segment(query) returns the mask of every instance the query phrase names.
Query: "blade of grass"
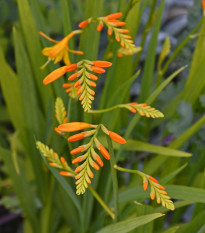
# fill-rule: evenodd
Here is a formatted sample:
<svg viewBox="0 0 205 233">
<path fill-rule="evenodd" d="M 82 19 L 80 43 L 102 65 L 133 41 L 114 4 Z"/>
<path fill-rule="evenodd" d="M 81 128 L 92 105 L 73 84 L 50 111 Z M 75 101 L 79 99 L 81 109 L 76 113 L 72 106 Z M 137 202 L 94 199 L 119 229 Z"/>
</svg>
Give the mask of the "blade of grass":
<svg viewBox="0 0 205 233">
<path fill-rule="evenodd" d="M 20 174 L 17 174 L 12 160 L 12 157 L 9 151 L 4 149 L 0 147 L 0 151 L 1 157 L 3 160 L 6 166 L 10 176 L 13 182 L 12 183 L 14 187 L 16 193 L 21 204 L 21 206 L 25 215 L 29 221 L 29 222 L 32 227 L 32 231 L 33 233 L 38 232 L 38 229 L 39 221 L 37 217 L 37 207 L 33 193 L 31 192 L 30 185 L 26 179 L 26 177 L 21 167 L 22 166 L 19 166 Z"/>
<path fill-rule="evenodd" d="M 119 222 L 118 223 L 109 225 L 98 231 L 97 233 L 111 233 L 109 232 L 116 233 L 123 233 L 130 232 L 130 231 L 135 229 L 140 226 L 144 225 L 164 215 L 159 213 L 153 213 L 155 214 L 151 214 L 138 217 Z"/>
<path fill-rule="evenodd" d="M 144 67 L 142 75 L 142 84 L 140 98 L 141 101 L 145 101 L 148 97 L 150 95 L 152 84 L 154 74 L 154 70 L 156 55 L 156 50 L 158 38 L 158 36 L 160 29 L 162 16 L 165 4 L 165 0 L 162 0 L 160 4 L 158 12 L 157 17 L 150 42 L 149 43 L 148 51 L 147 54 L 147 58 Z"/>
</svg>

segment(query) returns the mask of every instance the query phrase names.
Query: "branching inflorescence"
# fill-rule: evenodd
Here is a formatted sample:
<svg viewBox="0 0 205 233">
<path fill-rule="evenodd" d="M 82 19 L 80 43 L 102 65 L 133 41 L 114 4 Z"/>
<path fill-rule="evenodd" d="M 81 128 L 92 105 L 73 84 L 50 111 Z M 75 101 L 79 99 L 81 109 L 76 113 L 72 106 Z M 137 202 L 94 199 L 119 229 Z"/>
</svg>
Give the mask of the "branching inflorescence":
<svg viewBox="0 0 205 233">
<path fill-rule="evenodd" d="M 89 114 L 96 113 L 102 113 L 119 108 L 125 108 L 134 113 L 138 113 L 143 116 L 157 118 L 165 116 L 161 112 L 145 103 L 140 104 L 135 102 L 124 104 L 120 104 L 107 109 L 97 110 L 91 110 L 92 102 L 94 99 L 96 83 L 98 79 L 98 75 L 104 73 L 106 68 L 110 67 L 113 63 L 98 60 L 92 61 L 84 59 L 72 64 L 70 63 L 69 53 L 73 53 L 81 55 L 84 52 L 72 50 L 67 46 L 69 41 L 75 34 L 82 34 L 85 29 L 90 23 L 95 22 L 99 23 L 96 30 L 100 32 L 105 25 L 108 30 L 108 36 L 112 36 L 120 45 L 118 52 L 118 56 L 128 55 L 132 55 L 140 50 L 136 47 L 130 35 L 128 35 L 129 30 L 121 27 L 126 23 L 118 19 L 123 15 L 119 12 L 102 17 L 94 18 L 90 18 L 81 22 L 79 26 L 83 30 L 76 30 L 72 32 L 60 41 L 53 40 L 42 32 L 39 33 L 47 39 L 56 45 L 42 49 L 42 54 L 48 57 L 48 62 L 42 68 L 52 60 L 56 63 L 64 60 L 65 65 L 53 71 L 44 78 L 43 83 L 45 85 L 49 84 L 63 76 L 69 72 L 73 72 L 68 78 L 68 82 L 64 83 L 63 87 L 70 97 L 79 99 L 85 112 Z M 118 134 L 109 130 L 102 124 L 94 124 L 82 122 L 68 122 L 67 113 L 62 100 L 58 97 L 55 105 L 56 119 L 60 125 L 54 130 L 68 140 L 68 144 L 81 140 L 86 142 L 74 149 L 70 149 L 73 165 L 69 166 L 65 158 L 61 157 L 47 146 L 40 142 L 36 143 L 43 156 L 47 158 L 50 166 L 61 169 L 60 174 L 63 176 L 75 177 L 76 181 L 76 192 L 78 195 L 84 193 L 91 182 L 91 180 L 94 176 L 92 169 L 99 170 L 103 165 L 103 161 L 99 154 L 109 161 L 111 155 L 103 144 L 99 141 L 99 132 L 103 133 L 108 136 L 108 143 L 110 138 L 120 144 L 125 144 L 126 140 Z M 174 206 L 164 189 L 164 187 L 160 185 L 156 179 L 139 171 L 133 171 L 143 177 L 143 187 L 146 191 L 149 182 L 151 189 L 151 199 L 156 198 L 158 203 L 161 203 L 169 209 L 173 210 Z M 115 164 L 115 168 L 122 171 L 133 172 L 132 170 L 120 168 Z M 87 129 L 91 129 L 87 131 L 83 131 L 73 135 L 68 135 L 70 133 Z M 73 156 L 80 154 L 77 158 Z M 112 164 L 112 171 L 115 170 Z M 73 168 L 75 165 L 75 171 Z"/>
</svg>

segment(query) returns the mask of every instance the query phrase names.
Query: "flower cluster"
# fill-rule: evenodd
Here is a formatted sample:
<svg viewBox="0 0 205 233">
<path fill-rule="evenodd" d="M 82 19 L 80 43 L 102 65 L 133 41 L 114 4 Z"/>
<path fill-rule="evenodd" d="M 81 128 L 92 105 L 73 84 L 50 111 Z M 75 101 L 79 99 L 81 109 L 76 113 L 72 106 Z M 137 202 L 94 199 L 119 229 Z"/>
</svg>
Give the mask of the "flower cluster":
<svg viewBox="0 0 205 233">
<path fill-rule="evenodd" d="M 69 76 L 68 80 L 71 81 L 75 80 L 75 84 L 67 83 L 63 84 L 63 87 L 66 88 L 66 92 L 68 92 L 71 94 L 75 91 L 75 92 L 79 98 L 84 109 L 84 111 L 88 111 L 91 107 L 91 104 L 94 99 L 93 95 L 95 95 L 95 93 L 92 89 L 91 87 L 96 87 L 96 83 L 95 82 L 93 82 L 98 80 L 97 76 L 92 73 L 95 73 L 100 74 L 105 72 L 105 68 L 109 67 L 113 64 L 112 63 L 105 61 L 95 61 L 83 60 L 75 64 L 72 64 L 68 66 L 64 66 L 55 70 L 48 75 L 47 75 L 43 81 L 44 84 L 46 85 L 56 80 L 65 74 L 65 73 L 76 70 L 77 71 L 73 74 Z"/>
<path fill-rule="evenodd" d="M 149 118 L 149 117 L 154 118 L 159 118 L 164 117 L 163 113 L 162 113 L 158 110 L 149 106 L 145 103 L 141 103 L 141 104 L 134 102 L 127 104 L 123 104 L 119 106 L 124 107 L 131 111 L 133 113 L 134 113 L 138 112 L 141 116 L 145 116 Z"/>
<path fill-rule="evenodd" d="M 132 55 L 139 51 L 139 48 L 135 46 L 131 36 L 127 34 L 130 32 L 128 29 L 120 28 L 118 28 L 126 25 L 126 23 L 124 22 L 119 20 L 119 19 L 122 15 L 122 13 L 121 12 L 117 12 L 103 17 L 99 17 L 95 19 L 94 18 L 90 18 L 81 22 L 78 26 L 81 28 L 85 28 L 89 23 L 98 21 L 97 31 L 101 31 L 105 25 L 108 29 L 107 33 L 110 36 L 114 34 L 114 36 L 117 42 L 120 42 L 121 47 L 118 51 L 118 56 L 120 57 L 124 55 Z"/>
<path fill-rule="evenodd" d="M 76 175 L 75 178 L 77 180 L 76 183 L 77 194 L 83 194 L 88 186 L 91 182 L 90 178 L 94 177 L 93 171 L 92 173 L 90 166 L 97 170 L 99 170 L 103 166 L 103 162 L 99 155 L 96 152 L 96 148 L 100 152 L 103 157 L 108 160 L 110 159 L 110 155 L 106 148 L 102 145 L 97 137 L 100 129 L 105 133 L 113 140 L 121 144 L 125 144 L 126 140 L 116 133 L 108 130 L 103 124 L 97 125 L 93 125 L 88 123 L 80 122 L 73 122 L 71 123 L 62 124 L 58 126 L 58 131 L 63 132 L 73 132 L 85 129 L 92 128 L 92 130 L 87 131 L 76 134 L 68 137 L 68 141 L 72 142 L 84 139 L 84 138 L 92 136 L 90 141 L 86 144 L 80 146 L 74 149 L 70 152 L 73 156 L 82 152 L 83 154 L 75 158 L 72 162 L 72 164 L 76 164 L 81 163 L 75 170 Z"/>
<path fill-rule="evenodd" d="M 144 174 L 143 177 L 143 188 L 146 192 L 149 182 L 151 188 L 150 197 L 153 201 L 156 196 L 157 203 L 160 204 L 161 202 L 162 206 L 163 206 L 171 210 L 174 210 L 175 208 L 173 202 L 171 201 L 169 195 L 168 197 L 166 190 L 165 192 L 165 187 L 159 184 L 158 179 L 157 181 L 154 177 Z"/>
<path fill-rule="evenodd" d="M 72 50 L 68 47 L 68 43 L 69 41 L 74 35 L 83 33 L 82 32 L 82 30 L 75 30 L 69 34 L 60 41 L 57 41 L 49 37 L 42 32 L 38 33 L 42 36 L 48 40 L 54 43 L 55 43 L 55 45 L 51 47 L 47 47 L 42 50 L 42 54 L 48 57 L 48 62 L 44 65 L 41 67 L 43 68 L 52 60 L 54 60 L 54 63 L 59 63 L 62 59 L 66 65 L 70 65 L 71 64 L 69 56 L 69 52 L 71 53 L 78 54 L 82 55 L 83 53 L 82 51 L 78 51 Z"/>
</svg>

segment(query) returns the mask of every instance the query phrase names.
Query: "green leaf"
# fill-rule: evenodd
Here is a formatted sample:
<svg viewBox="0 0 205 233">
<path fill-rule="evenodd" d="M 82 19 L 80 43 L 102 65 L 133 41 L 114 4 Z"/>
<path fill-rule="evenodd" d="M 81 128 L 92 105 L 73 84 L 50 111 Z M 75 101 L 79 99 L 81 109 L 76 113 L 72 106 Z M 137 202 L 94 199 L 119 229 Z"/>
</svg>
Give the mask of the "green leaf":
<svg viewBox="0 0 205 233">
<path fill-rule="evenodd" d="M 21 129 L 23 128 L 25 123 L 24 118 L 22 103 L 20 89 L 19 80 L 14 72 L 11 68 L 7 63 L 4 57 L 2 50 L 0 48 L 0 64 L 1 62 L 0 69 L 0 73 L 1 73 L 0 77 L 0 81 L 2 90 L 6 103 L 9 114 L 12 122 L 16 130 L 17 129 Z"/>
<path fill-rule="evenodd" d="M 176 170 L 172 172 L 172 173 L 161 179 L 160 180 L 160 184 L 164 184 L 168 183 L 171 179 L 180 173 L 188 164 L 189 163 L 187 163 L 183 165 Z"/>
<path fill-rule="evenodd" d="M 190 233 L 197 232 L 203 227 L 204 227 L 205 211 L 200 212 L 190 223 L 188 223 L 186 227 L 182 229 L 178 228 L 180 229 L 176 232 L 181 233 Z"/>
<path fill-rule="evenodd" d="M 111 233 L 109 232 L 116 233 L 125 233 L 135 229 L 138 227 L 148 223 L 164 215 L 160 214 L 161 213 L 153 213 L 155 214 L 151 214 L 138 217 L 131 219 L 130 219 L 123 221 L 117 222 L 119 223 L 109 225 L 105 227 L 96 233 Z"/>
<path fill-rule="evenodd" d="M 184 200 L 193 201 L 197 203 L 197 202 L 201 203 L 205 203 L 205 197 L 204 199 L 205 193 L 205 189 L 198 188 L 192 187 L 183 186 L 177 185 L 166 185 L 166 190 L 170 196 L 171 198 Z"/>
<path fill-rule="evenodd" d="M 165 4 L 165 0 L 162 0 L 159 7 L 157 15 L 157 20 L 156 18 L 155 24 L 150 42 L 149 43 L 148 51 L 146 57 L 147 55 L 147 58 L 144 67 L 142 75 L 142 85 L 141 89 L 140 100 L 145 101 L 148 97 L 150 94 L 154 74 L 154 70 L 156 55 L 156 49 L 158 40 L 158 36 L 160 29 L 162 16 Z"/>
<path fill-rule="evenodd" d="M 24 172 L 21 167 L 19 169 L 21 174 L 17 174 L 12 160 L 12 157 L 9 151 L 4 149 L 0 147 L 0 155 L 4 162 L 6 166 L 10 176 L 13 182 L 12 183 L 13 185 L 24 213 L 28 219 L 30 224 L 31 224 L 33 231 L 33 233 L 38 232 L 38 228 L 39 222 L 37 218 L 37 206 L 35 201 L 34 194 L 31 192 L 30 185 L 26 179 Z"/>
<path fill-rule="evenodd" d="M 134 151 L 144 151 L 152 153 L 156 153 L 160 154 L 164 156 L 185 157 L 189 157 L 192 155 L 189 153 L 173 149 L 166 147 L 155 145 L 140 141 L 134 140 L 128 140 L 126 144 L 123 146 L 123 150 Z"/>
<path fill-rule="evenodd" d="M 36 82 L 40 96 L 39 95 L 42 105 L 43 103 L 44 109 L 46 109 L 49 99 L 52 95 L 51 94 L 51 86 L 45 87 L 44 87 L 42 83 L 43 77 L 45 77 L 47 73 L 44 71 L 40 70 L 40 67 L 45 63 L 45 59 L 41 53 L 41 49 L 40 42 L 38 36 L 38 32 L 35 27 L 30 8 L 28 2 L 28 0 L 17 0 L 18 10 L 19 16 L 23 31 L 23 36 L 24 36 L 29 55 L 29 60 L 30 58 L 32 66 L 32 71 L 35 77 L 34 81 Z"/>
</svg>

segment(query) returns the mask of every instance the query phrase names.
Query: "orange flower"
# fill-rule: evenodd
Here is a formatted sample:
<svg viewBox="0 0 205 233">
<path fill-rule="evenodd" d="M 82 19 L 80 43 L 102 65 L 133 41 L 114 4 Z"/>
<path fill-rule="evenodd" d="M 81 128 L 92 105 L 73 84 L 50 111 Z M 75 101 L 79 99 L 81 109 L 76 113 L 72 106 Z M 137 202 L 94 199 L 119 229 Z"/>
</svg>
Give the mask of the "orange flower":
<svg viewBox="0 0 205 233">
<path fill-rule="evenodd" d="M 51 47 L 47 47 L 42 50 L 42 54 L 46 56 L 48 56 L 48 61 L 52 60 L 54 60 L 54 63 L 60 62 L 62 59 L 66 65 L 70 65 L 71 64 L 69 56 L 69 51 L 70 53 L 81 54 L 82 56 L 83 52 L 81 51 L 77 51 L 69 49 L 68 44 L 69 40 L 75 35 L 77 34 L 81 34 L 83 32 L 80 30 L 75 30 L 69 34 L 60 41 L 58 41 L 54 40 L 46 35 L 42 32 L 39 32 L 39 34 L 48 40 L 54 43 L 55 43 L 55 45 Z M 48 62 L 46 64 L 41 67 L 44 68 L 47 64 Z"/>
<path fill-rule="evenodd" d="M 121 12 L 117 12 L 117 13 L 110 14 L 105 17 L 110 20 L 119 18 L 123 15 L 122 14 Z"/>
<path fill-rule="evenodd" d="M 202 0 L 202 8 L 205 13 L 205 0 Z"/>
<path fill-rule="evenodd" d="M 58 126 L 58 130 L 62 132 L 72 132 L 88 128 L 96 128 L 96 126 L 88 123 L 80 122 L 70 122 L 72 123 L 68 123 L 62 124 Z"/>
<path fill-rule="evenodd" d="M 43 84 L 46 85 L 56 80 L 62 76 L 66 73 L 70 71 L 72 71 L 76 69 L 77 68 L 77 64 L 71 64 L 73 65 L 65 66 L 61 67 L 55 70 L 45 77 L 43 81 Z"/>
<path fill-rule="evenodd" d="M 125 144 L 127 141 L 122 137 L 116 133 L 111 131 L 109 131 L 109 135 L 111 139 L 121 144 Z"/>
</svg>

